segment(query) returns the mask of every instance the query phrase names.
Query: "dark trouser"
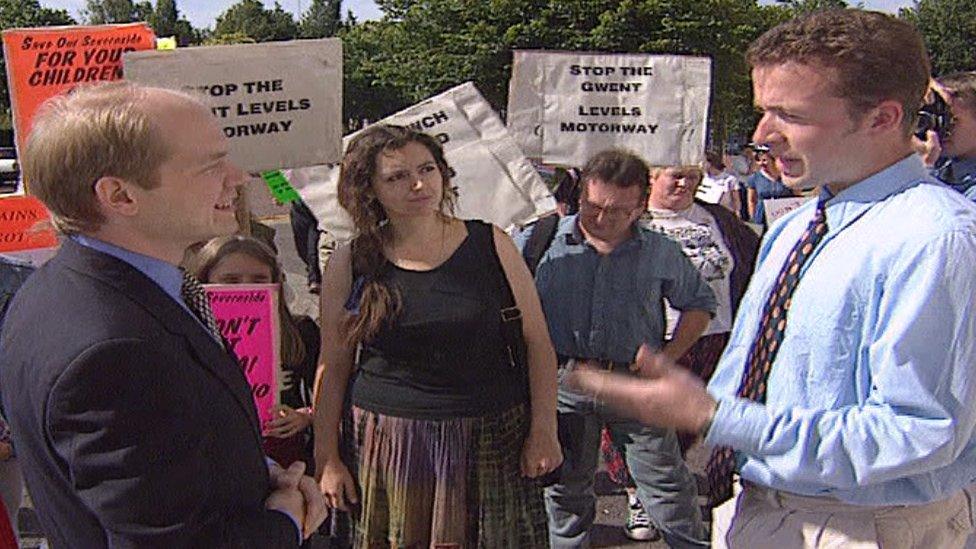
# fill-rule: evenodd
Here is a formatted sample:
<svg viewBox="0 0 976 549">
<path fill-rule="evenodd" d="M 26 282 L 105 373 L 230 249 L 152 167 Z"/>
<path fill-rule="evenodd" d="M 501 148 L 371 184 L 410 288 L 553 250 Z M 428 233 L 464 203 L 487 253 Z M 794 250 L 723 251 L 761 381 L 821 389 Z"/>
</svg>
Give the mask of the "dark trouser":
<svg viewBox="0 0 976 549">
<path fill-rule="evenodd" d="M 318 221 L 307 205 L 301 200 L 292 201 L 290 216 L 290 221 L 297 253 L 306 266 L 308 284 L 321 284 L 321 275 L 318 257 L 318 249 L 320 234 L 318 228 Z"/>
</svg>

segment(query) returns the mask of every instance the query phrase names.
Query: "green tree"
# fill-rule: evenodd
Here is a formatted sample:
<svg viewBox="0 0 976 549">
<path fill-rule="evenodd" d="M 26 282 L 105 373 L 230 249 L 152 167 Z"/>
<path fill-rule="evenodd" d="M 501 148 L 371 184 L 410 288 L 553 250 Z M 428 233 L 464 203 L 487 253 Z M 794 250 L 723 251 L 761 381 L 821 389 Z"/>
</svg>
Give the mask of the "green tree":
<svg viewBox="0 0 976 549">
<path fill-rule="evenodd" d="M 976 4 L 971 0 L 917 0 L 913 7 L 901 9 L 899 16 L 915 24 L 922 34 L 930 55 L 934 73 L 939 75 L 957 71 L 976 70 Z"/>
<path fill-rule="evenodd" d="M 304 38 L 322 38 L 336 36 L 341 24 L 341 0 L 312 0 L 310 7 L 302 16 L 299 26 L 299 37 Z"/>
<path fill-rule="evenodd" d="M 39 27 L 76 24 L 75 20 L 64 10 L 57 10 L 41 7 L 38 0 L 0 0 L 0 29 Z M 0 101 L 0 128 L 10 128 L 10 101 L 6 78 L 5 61 L 0 57 Z"/>
<path fill-rule="evenodd" d="M 149 16 L 147 21 L 157 35 L 161 37 L 176 36 L 180 47 L 200 42 L 200 34 L 185 18 L 180 16 L 175 0 L 157 0 L 155 8 Z"/>
<path fill-rule="evenodd" d="M 291 14 L 283 9 L 277 1 L 272 9 L 266 9 L 259 0 L 241 0 L 217 17 L 213 39 L 220 40 L 220 36 L 231 35 L 242 35 L 259 42 L 294 39 L 298 34 L 298 27 Z"/>
<path fill-rule="evenodd" d="M 841 9 L 849 7 L 848 3 L 844 0 L 776 0 L 777 4 L 787 9 L 793 17 L 794 16 L 829 9 Z"/>
<path fill-rule="evenodd" d="M 86 4 L 81 13 L 83 20 L 88 24 L 128 23 L 148 20 L 153 12 L 153 7 L 150 1 L 146 0 L 135 2 L 131 0 L 86 0 Z"/>
<path fill-rule="evenodd" d="M 729 133 L 750 131 L 754 120 L 748 71 L 742 56 L 748 44 L 773 23 L 781 19 L 785 7 L 760 7 L 753 1 L 731 0 L 566 0 L 557 3 L 546 0 L 377 0 L 384 13 L 383 20 L 350 28 L 341 34 L 345 42 L 346 100 L 348 118 L 377 118 L 464 81 L 472 80 L 497 110 L 506 106 L 513 49 L 541 49 L 703 55 L 713 58 L 713 96 L 710 122 L 713 139 L 721 143 Z M 371 102 L 356 96 L 354 90 L 382 90 L 383 102 Z"/>
</svg>

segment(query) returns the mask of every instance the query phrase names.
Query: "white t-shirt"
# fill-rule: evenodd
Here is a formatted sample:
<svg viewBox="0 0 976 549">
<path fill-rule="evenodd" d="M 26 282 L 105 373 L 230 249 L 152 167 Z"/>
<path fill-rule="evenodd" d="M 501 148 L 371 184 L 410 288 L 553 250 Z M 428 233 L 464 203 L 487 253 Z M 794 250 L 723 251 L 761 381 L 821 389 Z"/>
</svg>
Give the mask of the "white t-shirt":
<svg viewBox="0 0 976 549">
<path fill-rule="evenodd" d="M 664 210 L 649 209 L 642 218 L 642 224 L 649 229 L 662 233 L 678 243 L 686 255 L 712 289 L 715 294 L 717 304 L 716 313 L 703 335 L 707 335 L 730 332 L 732 323 L 730 278 L 734 265 L 734 259 L 723 241 L 719 227 L 714 218 L 701 205 L 693 204 L 689 209 L 679 212 Z M 680 313 L 666 303 L 667 337 L 671 337 Z"/>
</svg>

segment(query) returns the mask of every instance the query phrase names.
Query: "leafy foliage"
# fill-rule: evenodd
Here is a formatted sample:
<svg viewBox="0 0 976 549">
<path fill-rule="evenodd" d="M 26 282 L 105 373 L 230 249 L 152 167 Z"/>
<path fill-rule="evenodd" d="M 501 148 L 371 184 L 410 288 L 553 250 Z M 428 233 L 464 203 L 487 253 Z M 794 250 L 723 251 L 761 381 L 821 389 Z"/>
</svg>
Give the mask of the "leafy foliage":
<svg viewBox="0 0 976 549">
<path fill-rule="evenodd" d="M 976 3 L 971 0 L 917 0 L 912 8 L 901 9 L 899 16 L 914 23 L 918 27 L 924 38 L 929 51 L 934 73 L 940 75 L 958 71 L 976 70 Z"/>
<path fill-rule="evenodd" d="M 241 0 L 217 17 L 213 37 L 219 40 L 221 36 L 232 35 L 236 34 L 245 36 L 257 42 L 288 40 L 296 38 L 298 34 L 298 27 L 292 15 L 283 9 L 277 1 L 272 9 L 268 9 L 258 0 Z"/>
<path fill-rule="evenodd" d="M 341 0 L 312 0 L 310 7 L 302 16 L 299 26 L 299 38 L 323 38 L 335 36 L 341 27 Z"/>
</svg>

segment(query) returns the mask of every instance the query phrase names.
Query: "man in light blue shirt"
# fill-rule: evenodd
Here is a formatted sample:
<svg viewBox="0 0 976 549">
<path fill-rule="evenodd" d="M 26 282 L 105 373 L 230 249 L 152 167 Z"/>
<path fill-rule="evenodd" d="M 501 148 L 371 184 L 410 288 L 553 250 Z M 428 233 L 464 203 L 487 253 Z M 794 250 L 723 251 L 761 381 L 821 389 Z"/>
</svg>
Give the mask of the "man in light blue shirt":
<svg viewBox="0 0 976 549">
<path fill-rule="evenodd" d="M 611 150 L 596 154 L 583 169 L 579 214 L 561 219 L 549 249 L 542 256 L 536 271 L 536 283 L 563 376 L 573 363 L 629 373 L 641 347 L 659 350 L 676 359 L 684 354 L 707 326 L 715 307 L 714 294 L 676 243 L 657 233 L 639 227 L 636 223 L 644 210 L 649 190 L 649 170 L 643 160 L 625 151 Z M 602 426 L 606 424 L 617 440 L 625 440 L 625 458 L 637 488 L 639 501 L 672 547 L 695 547 L 705 545 L 694 480 L 682 460 L 674 430 L 645 427 L 614 415 L 588 397 L 559 385 L 560 438 L 565 458 L 560 480 L 546 494 L 551 540 L 555 548 L 587 547 L 595 513 L 593 485 Z M 665 343 L 664 299 L 682 313 L 671 341 Z M 516 243 L 523 247 L 532 234 L 526 231 Z"/>
<path fill-rule="evenodd" d="M 729 344 L 707 391 L 689 375 L 673 366 L 659 368 L 653 381 L 619 380 L 590 370 L 576 374 L 575 382 L 645 422 L 704 433 L 708 445 L 733 449 L 743 488 L 736 502 L 715 510 L 712 540 L 716 547 L 818 547 L 822 546 L 959 547 L 973 526 L 971 501 L 962 490 L 976 478 L 976 372 L 976 316 L 972 315 L 976 286 L 976 208 L 962 196 L 933 180 L 912 150 L 910 136 L 930 70 L 920 36 L 909 24 L 883 14 L 857 10 L 834 10 L 809 15 L 772 29 L 749 48 L 756 104 L 763 113 L 753 138 L 768 145 L 783 171 L 785 183 L 796 190 L 822 186 L 821 196 L 773 224 L 764 240 L 751 284 L 741 303 Z M 822 238 L 799 254 L 811 254 L 798 270 L 799 282 L 790 289 L 781 273 L 797 275 L 795 249 L 822 203 L 827 226 Z M 766 394 L 759 402 L 743 396 L 743 388 L 758 380 Z M 771 370 L 755 369 L 751 354 L 773 358 Z M 775 294 L 790 295 L 783 309 L 769 310 Z M 724 511 L 735 515 L 723 526 Z M 759 324 L 769 326 L 759 338 Z"/>
</svg>

